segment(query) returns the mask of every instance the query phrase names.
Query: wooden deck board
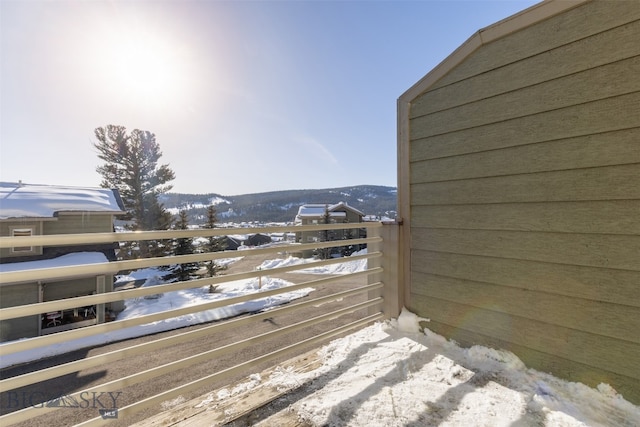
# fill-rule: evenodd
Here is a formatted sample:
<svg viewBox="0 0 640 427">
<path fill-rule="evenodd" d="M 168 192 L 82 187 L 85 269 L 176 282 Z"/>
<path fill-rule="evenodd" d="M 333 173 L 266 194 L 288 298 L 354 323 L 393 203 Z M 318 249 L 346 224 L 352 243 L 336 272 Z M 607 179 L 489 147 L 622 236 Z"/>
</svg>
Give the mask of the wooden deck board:
<svg viewBox="0 0 640 427">
<path fill-rule="evenodd" d="M 253 425 L 256 427 L 271 427 L 275 426 L 282 427 L 309 427 L 310 424 L 302 420 L 295 414 L 285 411 L 283 411 L 276 414 Z"/>
<path fill-rule="evenodd" d="M 263 381 L 255 387 L 237 394 L 221 401 L 211 400 L 209 396 L 217 396 L 219 392 L 225 389 L 232 390 L 241 384 L 247 382 L 246 378 L 169 409 L 134 425 L 136 427 L 178 426 L 183 427 L 207 427 L 224 425 L 243 417 L 251 419 L 251 412 L 263 406 L 303 385 L 302 383 L 288 388 L 277 388 L 267 385 L 266 381 L 275 371 L 278 367 L 270 367 L 259 374 Z M 309 372 L 319 367 L 321 363 L 317 356 L 318 350 L 316 349 L 291 359 L 279 366 L 285 369 L 291 369 L 296 373 Z M 253 420 L 252 425 L 305 426 L 293 415 L 286 412 L 275 414 L 264 420 Z"/>
</svg>

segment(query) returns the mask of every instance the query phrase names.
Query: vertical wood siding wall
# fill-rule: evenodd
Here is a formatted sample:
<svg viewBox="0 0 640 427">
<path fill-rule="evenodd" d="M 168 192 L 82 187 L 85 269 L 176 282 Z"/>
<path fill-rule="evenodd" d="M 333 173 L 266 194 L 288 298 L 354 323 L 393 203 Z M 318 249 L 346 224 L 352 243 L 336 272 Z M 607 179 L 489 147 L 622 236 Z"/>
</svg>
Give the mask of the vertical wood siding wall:
<svg viewBox="0 0 640 427">
<path fill-rule="evenodd" d="M 114 215 L 90 212 L 69 213 L 65 212 L 58 215 L 57 220 L 45 223 L 44 234 L 65 234 L 86 233 L 109 232 L 113 232 L 113 227 Z"/>
<path fill-rule="evenodd" d="M 618 2 L 594 1 L 569 10 L 480 47 L 410 104 L 409 128 L 410 248 L 410 275 L 409 308 L 432 319 L 430 328 L 463 344 L 481 344 L 511 350 L 532 367 L 592 385 L 606 381 L 631 401 L 640 402 L 640 2 Z"/>
<path fill-rule="evenodd" d="M 12 307 L 25 304 L 36 303 L 40 301 L 40 289 L 38 283 L 27 283 L 22 285 L 10 286 L 0 286 L 0 308 Z M 29 337 L 37 336 L 39 329 L 40 316 L 30 316 L 0 321 L 0 342 Z"/>
</svg>

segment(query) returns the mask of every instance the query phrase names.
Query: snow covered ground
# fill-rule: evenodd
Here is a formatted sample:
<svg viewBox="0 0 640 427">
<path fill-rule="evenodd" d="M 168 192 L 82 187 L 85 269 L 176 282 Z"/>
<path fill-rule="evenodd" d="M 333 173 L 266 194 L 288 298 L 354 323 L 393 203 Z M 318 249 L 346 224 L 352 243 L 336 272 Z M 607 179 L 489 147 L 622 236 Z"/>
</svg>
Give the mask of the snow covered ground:
<svg viewBox="0 0 640 427">
<path fill-rule="evenodd" d="M 397 320 L 376 324 L 332 342 L 319 351 L 324 365 L 313 371 L 302 374 L 280 369 L 267 379 L 254 374 L 236 390 L 222 390 L 218 395 L 208 398 L 223 400 L 244 389 L 254 387 L 263 382 L 276 387 L 287 387 L 311 380 L 310 385 L 286 395 L 288 411 L 315 426 L 360 426 L 364 427 L 421 426 L 511 426 L 515 427 L 548 426 L 576 427 L 581 426 L 640 426 L 640 408 L 626 401 L 609 386 L 602 384 L 595 389 L 579 383 L 568 382 L 528 368 L 512 353 L 478 346 L 464 349 L 427 329 L 419 331 L 419 317 L 405 310 Z"/>
</svg>

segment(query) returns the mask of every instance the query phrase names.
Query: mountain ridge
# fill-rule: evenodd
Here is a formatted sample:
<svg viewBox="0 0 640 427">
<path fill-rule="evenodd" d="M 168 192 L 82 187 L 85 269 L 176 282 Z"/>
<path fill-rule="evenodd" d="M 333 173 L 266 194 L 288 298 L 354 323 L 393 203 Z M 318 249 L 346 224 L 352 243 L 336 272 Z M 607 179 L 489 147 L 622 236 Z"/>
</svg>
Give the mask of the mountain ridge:
<svg viewBox="0 0 640 427">
<path fill-rule="evenodd" d="M 259 193 L 254 193 L 232 196 L 226 196 L 216 193 L 197 194 L 185 193 L 170 193 L 162 194 L 159 199 L 166 209 L 176 216 L 180 210 L 187 210 L 190 225 L 201 224 L 206 221 L 207 207 L 212 204 L 216 207 L 218 222 L 289 222 L 293 221 L 300 205 L 314 203 L 331 205 L 340 202 L 344 202 L 368 215 L 391 218 L 395 218 L 397 202 L 397 187 L 369 185 L 352 186 L 322 189 L 307 189 L 274 191 Z"/>
</svg>

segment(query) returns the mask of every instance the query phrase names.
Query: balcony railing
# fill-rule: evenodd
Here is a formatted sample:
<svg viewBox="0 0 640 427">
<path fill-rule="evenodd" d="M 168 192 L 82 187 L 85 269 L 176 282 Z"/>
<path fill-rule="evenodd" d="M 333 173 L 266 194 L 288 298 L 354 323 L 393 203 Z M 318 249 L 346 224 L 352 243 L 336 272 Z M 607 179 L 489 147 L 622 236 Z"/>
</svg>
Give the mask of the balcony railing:
<svg viewBox="0 0 640 427">
<path fill-rule="evenodd" d="M 335 229 L 367 229 L 367 238 L 262 247 L 240 251 L 212 252 L 184 255 L 6 272 L 0 275 L 0 286 L 94 276 L 98 278 L 124 271 L 152 267 L 217 260 L 229 258 L 338 247 L 349 245 L 367 245 L 367 253 L 260 271 L 255 270 L 154 286 L 100 293 L 93 295 L 0 308 L 0 321 L 83 307 L 97 306 L 155 294 L 221 284 L 226 282 L 281 274 L 307 268 L 366 259 L 368 265 L 364 271 L 306 281 L 274 290 L 268 290 L 138 317 L 112 321 L 41 336 L 7 342 L 0 345 L 0 357 L 20 352 L 63 344 L 72 340 L 96 336 L 130 327 L 213 309 L 305 288 L 331 285 L 347 278 L 361 278 L 363 285 L 271 309 L 266 312 L 233 318 L 117 350 L 0 380 L 0 393 L 6 393 L 80 371 L 106 365 L 124 359 L 143 355 L 164 348 L 199 339 L 210 334 L 248 327 L 269 318 L 321 306 L 329 308 L 317 316 L 279 327 L 275 330 L 212 349 L 81 390 L 75 390 L 64 397 L 78 400 L 83 393 L 112 392 L 228 354 L 238 353 L 245 349 L 296 331 L 302 336 L 299 341 L 228 368 L 180 385 L 117 408 L 118 418 L 122 420 L 135 413 L 209 384 L 243 373 L 249 375 L 258 364 L 271 361 L 290 355 L 381 319 L 397 315 L 401 306 L 402 290 L 398 288 L 398 262 L 397 227 L 388 227 L 379 222 L 365 223 L 250 228 L 251 233 L 312 232 Z M 0 238 L 0 247 L 29 246 L 55 246 L 116 243 L 133 241 L 204 237 L 247 233 L 247 228 L 235 229 L 207 229 L 125 233 L 104 233 Z M 23 422 L 59 409 L 53 406 L 43 404 L 28 406 L 0 416 L 1 426 Z M 321 323 L 331 324 L 330 329 L 315 335 L 301 333 Z M 109 421 L 108 417 L 97 416 L 83 422 L 82 425 L 102 425 Z M 354 303 L 333 310 L 330 303 L 354 297 Z M 336 320 L 355 312 L 356 320 L 345 322 Z"/>
</svg>

